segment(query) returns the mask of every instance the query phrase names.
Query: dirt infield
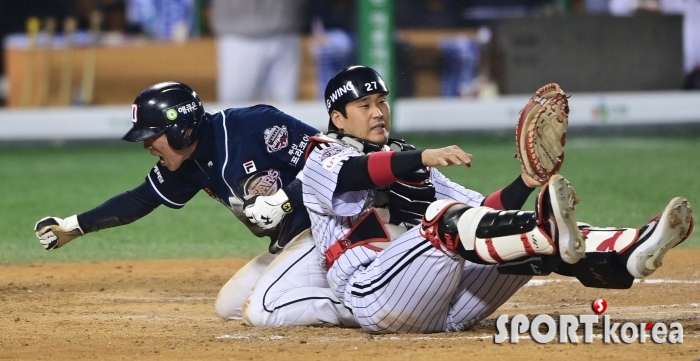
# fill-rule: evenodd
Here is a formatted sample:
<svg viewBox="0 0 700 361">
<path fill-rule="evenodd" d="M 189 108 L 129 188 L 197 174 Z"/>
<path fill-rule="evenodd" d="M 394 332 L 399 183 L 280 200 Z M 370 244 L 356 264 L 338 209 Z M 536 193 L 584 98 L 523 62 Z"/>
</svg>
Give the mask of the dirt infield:
<svg viewBox="0 0 700 361">
<path fill-rule="evenodd" d="M 629 290 L 603 290 L 586 288 L 564 277 L 536 278 L 475 330 L 448 334 L 371 336 L 358 330 L 332 327 L 252 328 L 237 322 L 224 322 L 215 315 L 213 304 L 219 289 L 245 261 L 237 259 L 216 260 L 140 261 L 0 266 L 0 359 L 62 360 L 71 359 L 133 360 L 137 359 L 218 360 L 312 360 L 317 359 L 350 360 L 420 359 L 441 360 L 531 359 L 572 360 L 578 359 L 653 360 L 677 359 L 690 361 L 700 357 L 700 250 L 674 250 L 667 255 L 665 265 L 647 281 L 635 285 Z M 590 303 L 600 296 L 608 301 L 608 314 L 617 322 L 681 322 L 684 328 L 684 342 L 680 344 L 605 344 L 598 338 L 591 344 L 561 345 L 553 343 L 541 345 L 525 338 L 517 344 L 493 344 L 494 318 L 500 315 L 556 313 L 591 314 Z"/>
</svg>

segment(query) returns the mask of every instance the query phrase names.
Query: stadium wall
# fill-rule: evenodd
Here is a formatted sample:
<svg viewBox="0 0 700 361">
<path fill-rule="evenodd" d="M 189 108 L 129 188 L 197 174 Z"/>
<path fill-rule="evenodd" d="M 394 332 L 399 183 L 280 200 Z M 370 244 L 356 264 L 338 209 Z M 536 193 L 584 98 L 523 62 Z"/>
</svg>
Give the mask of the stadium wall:
<svg viewBox="0 0 700 361">
<path fill-rule="evenodd" d="M 665 91 L 657 92 L 576 94 L 570 98 L 570 127 L 594 127 L 598 128 L 641 125 L 682 124 L 700 124 L 700 92 Z M 59 108 L 10 109 L 0 110 L 0 141 L 26 141 L 39 140 L 58 141 L 104 139 L 119 139 L 131 125 L 130 117 L 131 109 L 129 105 L 119 106 L 102 106 Z M 530 96 L 505 96 L 490 100 L 441 99 L 398 99 L 394 105 L 394 130 L 400 132 L 439 132 L 481 130 L 499 130 L 512 129 L 519 112 Z M 322 102 L 298 102 L 286 104 L 274 104 L 279 108 L 319 129 L 326 129 L 328 117 Z M 205 104 L 207 111 L 242 105 Z"/>
</svg>

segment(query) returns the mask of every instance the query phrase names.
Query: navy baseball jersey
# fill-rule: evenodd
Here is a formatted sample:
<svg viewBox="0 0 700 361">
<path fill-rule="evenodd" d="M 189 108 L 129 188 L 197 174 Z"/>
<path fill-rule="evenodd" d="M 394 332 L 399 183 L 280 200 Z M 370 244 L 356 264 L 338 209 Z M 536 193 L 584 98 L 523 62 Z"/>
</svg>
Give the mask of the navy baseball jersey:
<svg viewBox="0 0 700 361">
<path fill-rule="evenodd" d="M 170 171 L 159 163 L 154 166 L 146 178 L 156 196 L 164 206 L 177 209 L 182 207 L 202 189 L 211 197 L 226 206 L 257 236 L 274 236 L 279 233 L 279 227 L 272 230 L 264 230 L 250 223 L 243 211 L 243 201 L 255 195 L 270 195 L 292 182 L 304 165 L 304 153 L 309 143 L 310 137 L 318 133 L 316 129 L 268 105 L 257 105 L 246 108 L 232 108 L 224 110 L 208 112 L 196 150 L 176 171 Z M 298 212 L 306 214 L 304 207 L 298 207 L 288 217 L 296 217 Z"/>
</svg>

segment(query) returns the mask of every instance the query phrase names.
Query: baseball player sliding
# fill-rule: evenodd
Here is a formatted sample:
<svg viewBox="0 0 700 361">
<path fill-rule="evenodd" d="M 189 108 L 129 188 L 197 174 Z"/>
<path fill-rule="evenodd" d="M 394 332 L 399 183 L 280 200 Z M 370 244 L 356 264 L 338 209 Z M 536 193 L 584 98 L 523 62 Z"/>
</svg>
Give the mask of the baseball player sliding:
<svg viewBox="0 0 700 361">
<path fill-rule="evenodd" d="M 245 108 L 235 108 L 205 113 L 204 108 L 195 91 L 183 83 L 165 82 L 148 87 L 137 96 L 132 107 L 133 126 L 122 139 L 133 142 L 142 141 L 144 148 L 159 159 L 142 184 L 110 199 L 93 209 L 67 218 L 47 217 L 36 222 L 35 232 L 45 249 L 52 250 L 62 247 L 77 237 L 106 228 L 125 225 L 144 217 L 160 205 L 175 209 L 182 208 L 200 189 L 225 206 L 258 237 L 269 236 L 272 241 L 268 252 L 261 254 L 236 273 L 222 288 L 216 300 L 216 312 L 224 319 L 243 319 L 255 326 L 302 325 L 328 323 L 352 326 L 356 324 L 346 308 L 342 307 L 326 284 L 325 272 L 317 263 L 313 251 L 315 246 L 308 232 L 309 219 L 301 197 L 301 183 L 293 180 L 305 162 L 304 153 L 317 130 L 270 106 L 261 105 Z M 260 226 L 250 222 L 245 213 L 244 206 L 265 210 L 267 215 L 256 220 Z M 278 304 L 274 316 L 264 302 Z M 314 289 L 314 298 L 308 298 L 308 288 Z"/>
<path fill-rule="evenodd" d="M 541 88 L 522 112 L 518 125 L 518 155 L 522 165 L 522 175 L 506 187 L 486 197 L 447 179 L 436 167 L 471 164 L 473 157 L 456 146 L 435 149 L 417 150 L 389 137 L 391 114 L 387 99 L 389 91 L 380 75 L 370 68 L 355 65 L 341 71 L 327 84 L 325 100 L 330 119 L 328 135 L 313 137 L 312 148 L 299 178 L 303 183 L 303 201 L 308 209 L 317 257 L 327 270 L 327 279 L 334 294 L 364 330 L 375 333 L 417 333 L 465 330 L 491 314 L 534 275 L 546 275 L 553 271 L 576 277 L 586 286 L 612 288 L 630 288 L 633 279 L 646 277 L 655 271 L 667 251 L 687 238 L 692 230 L 693 222 L 688 201 L 680 197 L 672 199 L 662 214 L 641 228 L 596 228 L 577 223 L 575 215 L 578 199 L 570 183 L 557 173 L 563 159 L 563 142 L 568 122 L 568 103 L 564 93 L 555 83 Z M 542 186 L 535 212 L 518 211 L 536 186 Z"/>
</svg>

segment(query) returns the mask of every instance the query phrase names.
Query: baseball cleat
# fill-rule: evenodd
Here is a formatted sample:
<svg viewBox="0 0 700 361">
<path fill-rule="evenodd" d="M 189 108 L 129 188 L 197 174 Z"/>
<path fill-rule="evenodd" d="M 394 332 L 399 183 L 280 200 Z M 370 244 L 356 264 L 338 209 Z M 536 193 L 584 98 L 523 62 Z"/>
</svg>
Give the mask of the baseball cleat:
<svg viewBox="0 0 700 361">
<path fill-rule="evenodd" d="M 546 183 L 552 175 L 558 172 L 563 162 L 569 111 L 568 98 L 562 89 L 555 82 L 539 88 L 521 111 L 516 129 L 516 145 L 518 150 L 516 156 L 520 161 L 522 168 L 534 179 L 542 183 Z"/>
<path fill-rule="evenodd" d="M 631 275 L 637 278 L 643 278 L 648 276 L 655 272 L 662 264 L 663 259 L 668 250 L 683 242 L 692 232 L 694 222 L 692 216 L 692 209 L 689 204 L 688 200 L 682 197 L 677 197 L 672 199 L 666 207 L 662 214 L 656 217 L 643 229 L 643 233 L 638 240 L 639 245 L 632 250 L 627 261 L 627 268 Z"/>
<path fill-rule="evenodd" d="M 577 225 L 575 213 L 577 205 L 579 201 L 570 182 L 560 175 L 556 174 L 549 179 L 547 190 L 551 207 L 551 216 L 554 220 L 556 224 L 557 236 L 553 238 L 558 241 L 558 250 L 563 261 L 570 264 L 575 264 L 585 256 L 585 240 Z"/>
</svg>

